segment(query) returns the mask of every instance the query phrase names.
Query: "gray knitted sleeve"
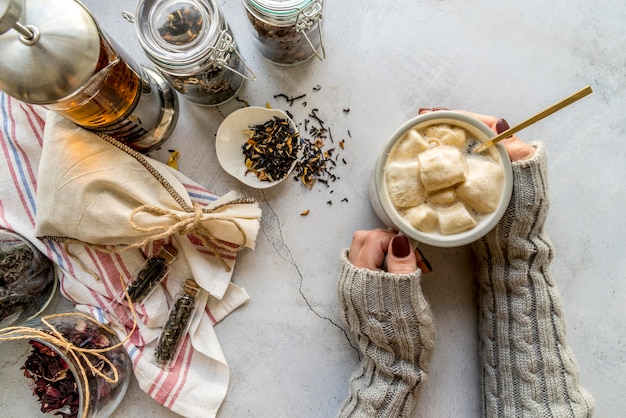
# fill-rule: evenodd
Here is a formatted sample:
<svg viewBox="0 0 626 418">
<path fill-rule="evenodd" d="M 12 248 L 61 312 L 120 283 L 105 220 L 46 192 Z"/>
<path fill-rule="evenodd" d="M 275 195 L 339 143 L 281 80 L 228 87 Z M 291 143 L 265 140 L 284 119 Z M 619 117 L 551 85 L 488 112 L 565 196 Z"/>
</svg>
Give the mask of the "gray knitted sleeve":
<svg viewBox="0 0 626 418">
<path fill-rule="evenodd" d="M 553 247 L 543 229 L 548 207 L 545 150 L 541 144 L 535 144 L 537 149 L 533 159 L 514 163 L 514 191 L 509 207 L 500 223 L 484 238 L 474 244 L 479 270 L 478 277 L 480 285 L 480 323 L 483 381 L 484 413 L 485 417 L 590 417 L 594 407 L 594 399 L 579 383 L 578 369 L 572 353 L 567 345 L 562 307 L 558 291 L 547 270 L 553 257 Z"/>
<path fill-rule="evenodd" d="M 409 417 L 415 404 L 417 393 L 427 375 L 435 337 L 434 321 L 428 304 L 421 291 L 421 275 L 420 271 L 410 274 L 395 274 L 358 268 L 349 262 L 346 249 L 343 253 L 343 266 L 338 283 L 339 299 L 345 320 L 353 333 L 363 356 L 358 367 L 350 378 L 349 393 L 339 413 L 341 418 L 352 417 L 372 418 L 377 417 Z"/>
</svg>

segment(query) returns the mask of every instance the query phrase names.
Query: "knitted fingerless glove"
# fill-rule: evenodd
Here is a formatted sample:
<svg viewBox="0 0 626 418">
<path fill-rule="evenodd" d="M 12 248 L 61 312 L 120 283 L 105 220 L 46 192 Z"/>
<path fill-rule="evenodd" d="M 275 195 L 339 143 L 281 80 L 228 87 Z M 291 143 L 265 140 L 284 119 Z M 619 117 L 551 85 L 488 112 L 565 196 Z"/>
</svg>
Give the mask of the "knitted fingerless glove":
<svg viewBox="0 0 626 418">
<path fill-rule="evenodd" d="M 578 369 L 572 353 L 566 343 L 563 313 L 559 294 L 548 272 L 548 267 L 553 257 L 553 247 L 543 230 L 548 208 L 545 153 L 542 145 L 538 145 L 535 154 L 530 160 L 513 163 L 514 179 L 513 196 L 503 219 L 488 235 L 474 244 L 479 268 L 482 354 L 484 410 L 485 417 L 590 417 L 594 407 L 594 398 L 579 384 Z"/>
<path fill-rule="evenodd" d="M 339 413 L 339 417 L 392 417 L 397 418 L 410 416 L 415 404 L 417 392 L 425 380 L 428 372 L 431 354 L 434 347 L 435 331 L 433 317 L 421 290 L 421 273 L 397 274 L 358 268 L 352 265 L 347 257 L 347 250 L 343 251 L 343 267 L 339 280 L 339 299 L 345 320 L 353 333 L 363 356 L 359 366 L 350 379 L 349 393 Z"/>
</svg>

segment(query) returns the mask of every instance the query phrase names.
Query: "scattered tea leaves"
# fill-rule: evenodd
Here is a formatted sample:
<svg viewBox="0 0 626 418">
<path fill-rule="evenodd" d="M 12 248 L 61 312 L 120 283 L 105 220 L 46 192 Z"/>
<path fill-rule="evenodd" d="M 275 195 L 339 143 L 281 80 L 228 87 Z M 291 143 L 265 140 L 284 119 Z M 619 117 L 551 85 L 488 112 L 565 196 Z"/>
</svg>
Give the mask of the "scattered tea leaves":
<svg viewBox="0 0 626 418">
<path fill-rule="evenodd" d="M 306 97 L 306 94 L 302 94 L 298 96 L 288 96 L 285 94 L 280 93 L 273 96 L 275 98 L 283 98 L 288 102 L 291 107 L 295 101 L 303 98 Z"/>
</svg>

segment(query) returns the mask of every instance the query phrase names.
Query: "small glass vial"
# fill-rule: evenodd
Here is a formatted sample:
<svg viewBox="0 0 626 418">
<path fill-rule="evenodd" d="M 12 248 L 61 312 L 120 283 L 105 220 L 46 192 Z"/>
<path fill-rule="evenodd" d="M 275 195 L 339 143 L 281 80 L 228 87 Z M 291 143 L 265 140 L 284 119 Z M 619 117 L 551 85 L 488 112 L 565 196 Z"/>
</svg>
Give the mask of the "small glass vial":
<svg viewBox="0 0 626 418">
<path fill-rule="evenodd" d="M 240 54 L 234 37 L 220 9 L 215 0 L 139 0 L 135 21 L 139 41 L 146 54 L 160 72 L 184 98 L 200 105 L 217 106 L 233 98 L 241 88 L 245 79 L 254 80 L 255 76 Z"/>
<path fill-rule="evenodd" d="M 256 47 L 264 57 L 276 64 L 283 65 L 294 65 L 305 61 L 315 55 L 322 61 L 325 57 L 325 52 L 321 27 L 323 0 L 242 0 L 245 5 Z"/>
<path fill-rule="evenodd" d="M 139 303 L 146 299 L 156 288 L 170 271 L 171 265 L 175 260 L 177 256 L 177 251 L 172 245 L 164 245 L 156 255 L 149 258 L 145 261 L 139 269 L 133 280 L 128 286 L 126 290 L 132 303 Z"/>
<path fill-rule="evenodd" d="M 183 339 L 187 333 L 197 305 L 197 296 L 200 289 L 199 285 L 192 279 L 188 279 L 183 283 L 181 291 L 179 291 L 175 298 L 169 314 L 168 319 L 160 335 L 154 355 L 154 359 L 157 364 L 166 367 L 171 366 L 175 361 L 179 353 Z"/>
</svg>

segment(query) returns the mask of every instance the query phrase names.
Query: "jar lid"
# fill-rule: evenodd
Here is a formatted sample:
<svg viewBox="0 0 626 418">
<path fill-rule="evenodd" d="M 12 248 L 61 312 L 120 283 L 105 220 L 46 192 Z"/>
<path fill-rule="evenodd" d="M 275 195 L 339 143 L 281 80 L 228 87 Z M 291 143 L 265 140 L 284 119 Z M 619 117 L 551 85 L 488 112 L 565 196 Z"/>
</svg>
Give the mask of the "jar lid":
<svg viewBox="0 0 626 418">
<path fill-rule="evenodd" d="M 279 24 L 277 23 L 288 24 L 294 24 L 298 15 L 302 9 L 308 8 L 317 3 L 321 4 L 323 0 L 245 0 L 244 2 L 250 11 L 256 12 L 258 18 L 268 18 L 268 23 Z"/>
<path fill-rule="evenodd" d="M 140 0 L 137 7 L 136 20 L 136 29 L 139 41 L 149 58 L 159 66 L 170 69 L 174 69 L 195 63 L 206 55 L 215 46 L 222 24 L 222 17 L 215 0 Z"/>
<path fill-rule="evenodd" d="M 299 9 L 305 7 L 314 0 L 249 0 L 249 4 L 250 3 L 257 6 L 262 10 L 277 14 L 290 14 L 297 13 Z"/>
<path fill-rule="evenodd" d="M 45 0 L 28 0 L 23 2 L 23 6 L 14 6 L 22 0 L 10 0 L 5 10 L 5 1 L 0 7 L 1 13 L 0 28 L 6 31 L 0 36 L 0 49 L 4 58 L 0 61 L 0 89 L 19 100 L 36 104 L 47 104 L 55 102 L 73 94 L 85 84 L 95 72 L 100 53 L 100 41 L 99 32 L 94 20 L 89 12 L 77 2 L 73 0 L 56 0 L 52 2 Z M 29 40 L 13 29 L 16 23 L 33 34 L 33 38 Z M 17 18 L 16 10 L 21 10 L 20 19 Z"/>
</svg>

